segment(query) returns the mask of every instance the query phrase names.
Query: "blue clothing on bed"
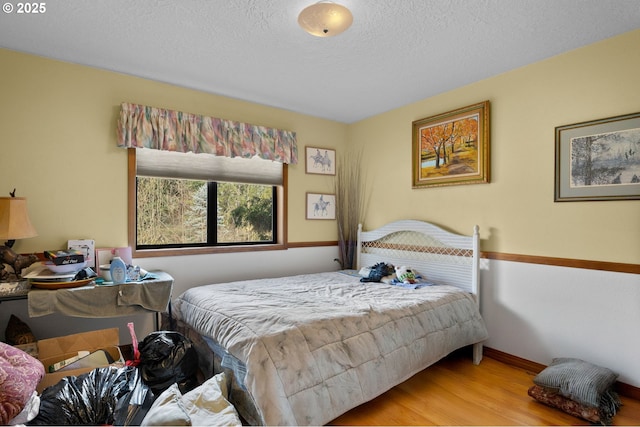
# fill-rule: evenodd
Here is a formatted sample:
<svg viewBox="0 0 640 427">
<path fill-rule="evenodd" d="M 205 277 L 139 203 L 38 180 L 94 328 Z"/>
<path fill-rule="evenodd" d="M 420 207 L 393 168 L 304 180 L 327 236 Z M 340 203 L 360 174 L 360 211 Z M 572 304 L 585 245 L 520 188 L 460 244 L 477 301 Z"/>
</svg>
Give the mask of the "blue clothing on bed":
<svg viewBox="0 0 640 427">
<path fill-rule="evenodd" d="M 418 289 L 427 286 L 431 286 L 436 285 L 435 283 L 424 281 L 420 278 L 418 277 L 415 283 L 406 283 L 402 282 L 397 279 L 392 279 L 389 283 L 389 284 L 409 289 Z"/>
</svg>

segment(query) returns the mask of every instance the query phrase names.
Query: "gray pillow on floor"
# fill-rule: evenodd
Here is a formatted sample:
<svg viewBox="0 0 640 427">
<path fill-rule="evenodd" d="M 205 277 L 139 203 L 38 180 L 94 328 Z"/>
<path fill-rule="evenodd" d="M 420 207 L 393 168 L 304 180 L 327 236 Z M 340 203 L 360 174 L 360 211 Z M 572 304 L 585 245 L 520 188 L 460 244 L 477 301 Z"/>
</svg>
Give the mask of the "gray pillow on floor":
<svg viewBox="0 0 640 427">
<path fill-rule="evenodd" d="M 582 360 L 574 358 L 555 358 L 550 365 L 537 375 L 533 380 L 536 385 L 553 389 L 563 396 L 583 404 L 592 406 L 599 407 L 603 396 L 613 385 L 619 375 L 606 368 L 598 366 Z"/>
</svg>

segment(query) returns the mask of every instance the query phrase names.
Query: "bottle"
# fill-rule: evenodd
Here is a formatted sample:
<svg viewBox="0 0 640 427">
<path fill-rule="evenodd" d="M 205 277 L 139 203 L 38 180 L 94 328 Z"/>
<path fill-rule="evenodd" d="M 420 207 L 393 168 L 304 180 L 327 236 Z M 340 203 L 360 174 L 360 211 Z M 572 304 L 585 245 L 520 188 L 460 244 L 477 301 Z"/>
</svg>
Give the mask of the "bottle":
<svg viewBox="0 0 640 427">
<path fill-rule="evenodd" d="M 121 284 L 126 282 L 127 278 L 126 269 L 126 265 L 124 261 L 120 257 L 118 253 L 116 253 L 116 256 L 112 259 L 110 267 L 110 272 L 112 280 L 114 284 Z"/>
</svg>

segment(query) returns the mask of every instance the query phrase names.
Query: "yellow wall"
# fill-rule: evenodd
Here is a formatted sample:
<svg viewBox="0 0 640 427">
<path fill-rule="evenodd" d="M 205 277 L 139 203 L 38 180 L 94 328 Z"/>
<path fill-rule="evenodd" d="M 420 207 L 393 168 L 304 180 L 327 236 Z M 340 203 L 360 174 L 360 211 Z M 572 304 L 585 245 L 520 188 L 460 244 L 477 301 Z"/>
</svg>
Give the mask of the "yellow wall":
<svg viewBox="0 0 640 427">
<path fill-rule="evenodd" d="M 640 48 L 640 31 L 635 31 L 421 101 L 351 125 L 339 123 L 138 78 L 0 49 L 0 146 L 0 194 L 5 195 L 17 186 L 19 196 L 28 197 L 31 218 L 40 236 L 16 243 L 18 252 L 39 251 L 63 247 L 69 238 L 94 238 L 98 246 L 126 245 L 126 152 L 115 147 L 115 123 L 120 102 L 132 102 L 297 131 L 300 163 L 289 168 L 289 241 L 296 242 L 335 240 L 337 235 L 334 221 L 305 221 L 305 192 L 332 192 L 332 177 L 304 174 L 304 145 L 344 149 L 347 144 L 363 148 L 370 199 L 365 228 L 372 228 L 394 219 L 413 218 L 433 221 L 461 233 L 469 233 L 475 223 L 481 226 L 482 249 L 487 251 L 640 264 L 640 201 L 574 202 L 554 203 L 554 127 L 640 111 Z M 491 100 L 491 184 L 411 189 L 411 121 L 486 100 Z"/>
<path fill-rule="evenodd" d="M 433 97 L 357 123 L 349 127 L 349 143 L 366 150 L 366 173 L 372 180 L 370 186 L 374 188 L 366 220 L 366 228 L 373 228 L 395 219 L 414 218 L 432 221 L 462 233 L 470 233 L 474 224 L 481 226 L 482 250 L 508 253 L 639 264 L 640 260 L 640 201 L 554 202 L 554 130 L 558 126 L 631 113 L 640 111 L 640 31 L 634 31 L 577 50 Z M 412 121 L 480 102 L 491 100 L 491 183 L 433 188 L 412 189 L 411 161 Z"/>
<path fill-rule="evenodd" d="M 289 242 L 337 240 L 335 221 L 305 221 L 305 192 L 332 192 L 333 180 L 326 176 L 305 174 L 304 146 L 309 145 L 341 149 L 346 143 L 347 125 L 139 78 L 0 49 L 0 145 L 0 195 L 7 196 L 13 188 L 17 188 L 17 195 L 27 197 L 31 220 L 39 233 L 38 237 L 17 241 L 15 248 L 18 252 L 34 252 L 65 247 L 67 239 L 94 238 L 97 246 L 127 246 L 126 150 L 116 147 L 115 128 L 120 102 L 130 102 L 206 115 L 277 128 L 297 131 L 300 164 L 289 166 Z"/>
</svg>

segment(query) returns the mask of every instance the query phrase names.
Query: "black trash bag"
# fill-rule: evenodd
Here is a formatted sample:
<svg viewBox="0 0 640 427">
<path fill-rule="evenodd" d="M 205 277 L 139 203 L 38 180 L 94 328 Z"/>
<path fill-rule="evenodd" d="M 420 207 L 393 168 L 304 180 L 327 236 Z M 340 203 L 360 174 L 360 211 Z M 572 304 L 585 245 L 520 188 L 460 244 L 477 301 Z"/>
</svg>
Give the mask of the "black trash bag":
<svg viewBox="0 0 640 427">
<path fill-rule="evenodd" d="M 116 404 L 116 408 L 115 412 L 113 425 L 120 426 L 140 426 L 147 413 L 151 407 L 156 397 L 148 386 L 144 382 L 141 377 L 140 372 L 137 368 L 128 368 L 135 369 L 135 377 L 130 379 L 129 386 L 129 392 L 121 396 Z"/>
<path fill-rule="evenodd" d="M 175 331 L 158 331 L 147 335 L 139 346 L 140 356 L 140 361 L 138 365 L 143 380 L 151 389 L 155 396 L 159 395 L 175 382 L 183 394 L 198 386 L 197 374 L 198 370 L 198 356 L 194 344 L 190 339 Z"/>
<path fill-rule="evenodd" d="M 40 398 L 40 407 L 38 416 L 27 424 L 32 425 L 139 425 L 152 403 L 154 398 L 150 390 L 141 380 L 136 367 L 105 367 L 95 369 L 87 373 L 77 376 L 64 377 L 56 384 L 45 389 Z M 130 402 L 133 396 L 134 402 Z"/>
</svg>

